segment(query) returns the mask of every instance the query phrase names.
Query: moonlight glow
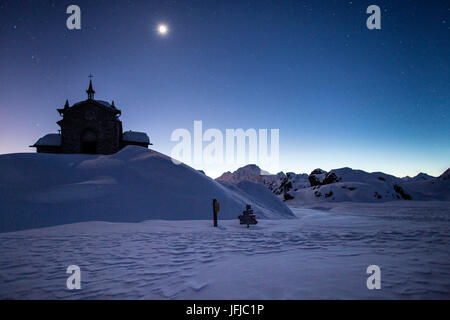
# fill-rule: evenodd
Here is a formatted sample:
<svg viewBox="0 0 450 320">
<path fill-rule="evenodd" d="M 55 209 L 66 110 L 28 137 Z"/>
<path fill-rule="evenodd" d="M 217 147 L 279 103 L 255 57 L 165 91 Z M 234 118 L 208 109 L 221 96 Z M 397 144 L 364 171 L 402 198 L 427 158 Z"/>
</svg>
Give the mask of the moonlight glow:
<svg viewBox="0 0 450 320">
<path fill-rule="evenodd" d="M 159 25 L 158 26 L 158 33 L 161 35 L 166 35 L 168 31 L 168 29 L 167 25 L 161 24 Z"/>
</svg>

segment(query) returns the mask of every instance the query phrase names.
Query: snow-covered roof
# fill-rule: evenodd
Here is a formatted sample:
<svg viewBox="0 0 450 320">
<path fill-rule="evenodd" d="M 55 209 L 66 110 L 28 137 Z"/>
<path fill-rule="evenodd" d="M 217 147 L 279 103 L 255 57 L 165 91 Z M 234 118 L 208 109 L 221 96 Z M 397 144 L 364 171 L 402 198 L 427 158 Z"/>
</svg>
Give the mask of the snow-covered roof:
<svg viewBox="0 0 450 320">
<path fill-rule="evenodd" d="M 107 107 L 112 108 L 113 108 L 111 104 L 109 102 L 101 100 L 94 100 L 97 102 Z"/>
<path fill-rule="evenodd" d="M 149 138 L 147 134 L 143 132 L 139 132 L 131 131 L 131 130 L 123 133 L 123 141 L 135 142 L 142 143 L 150 143 Z"/>
<path fill-rule="evenodd" d="M 61 144 L 61 135 L 59 134 L 47 134 L 39 139 L 34 145 L 37 146 L 60 146 Z"/>
<path fill-rule="evenodd" d="M 105 107 L 110 108 L 114 110 L 117 109 L 117 108 L 110 103 L 106 101 L 102 100 L 85 100 L 76 103 L 71 106 L 72 108 L 87 103 L 85 102 L 93 101 Z"/>
</svg>

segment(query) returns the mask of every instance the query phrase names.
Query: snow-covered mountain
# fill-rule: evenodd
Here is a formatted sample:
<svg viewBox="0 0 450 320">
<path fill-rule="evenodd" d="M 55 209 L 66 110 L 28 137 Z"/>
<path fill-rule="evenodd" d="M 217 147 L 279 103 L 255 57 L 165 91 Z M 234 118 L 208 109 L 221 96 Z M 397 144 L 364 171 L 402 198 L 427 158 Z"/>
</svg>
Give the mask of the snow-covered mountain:
<svg viewBox="0 0 450 320">
<path fill-rule="evenodd" d="M 419 174 L 413 178 L 400 178 L 380 172 L 369 173 L 361 170 L 356 170 L 349 168 L 341 168 L 327 172 L 321 169 L 314 169 L 310 175 L 290 173 L 285 174 L 281 172 L 276 175 L 252 175 L 251 179 L 265 185 L 274 193 L 282 199 L 292 205 L 323 201 L 340 202 L 344 201 L 361 202 L 382 202 L 396 200 L 450 200 L 449 169 L 441 177 L 435 178 L 423 173 Z M 248 177 L 239 173 L 240 169 L 235 172 L 226 174 L 227 181 L 242 181 Z M 252 172 L 257 172 L 259 168 L 253 165 Z"/>
<path fill-rule="evenodd" d="M 212 199 L 216 198 L 221 204 L 219 219 L 235 219 L 245 208 L 245 204 L 251 204 L 258 218 L 288 218 L 293 216 L 291 210 L 268 189 L 257 183 L 247 181 L 231 185 L 221 184 L 194 169 L 183 164 L 177 165 L 167 156 L 148 149 L 134 146 L 128 146 L 116 154 L 110 155 L 50 154 L 21 153 L 0 155 L 0 232 L 84 221 L 135 222 L 151 219 L 183 220 L 192 219 L 212 219 Z"/>
<path fill-rule="evenodd" d="M 361 202 L 390 201 L 400 199 L 408 200 L 412 199 L 411 194 L 405 186 L 405 182 L 401 179 L 380 172 L 370 173 L 360 170 L 354 170 L 350 168 L 332 169 L 329 173 L 322 170 L 315 170 L 309 175 L 310 187 L 301 189 L 290 193 L 292 202 L 300 202 L 333 201 L 350 201 Z"/>
<path fill-rule="evenodd" d="M 251 181 L 263 184 L 270 190 L 277 195 L 282 195 L 293 189 L 305 188 L 310 186 L 308 179 L 308 174 L 296 174 L 292 172 L 285 173 L 280 171 L 278 174 L 271 174 L 261 169 L 256 164 L 251 164 L 240 168 L 233 172 L 228 171 L 222 174 L 220 177 L 216 178 L 216 181 L 221 182 L 238 183 L 242 181 Z"/>
<path fill-rule="evenodd" d="M 269 173 L 262 170 L 256 165 L 252 164 L 240 168 L 232 173 L 230 171 L 223 173 L 220 177 L 216 178 L 216 181 L 222 181 L 226 182 L 237 183 L 243 181 L 252 181 L 256 182 L 263 183 L 267 180 L 266 178 L 270 179 L 275 175 L 270 175 Z"/>
<path fill-rule="evenodd" d="M 310 186 L 310 182 L 309 182 L 307 174 L 296 174 L 292 172 L 285 173 L 279 173 L 278 176 L 280 178 L 279 183 L 275 182 L 268 186 L 276 195 L 282 195 L 284 200 L 288 200 L 291 199 L 289 192 L 296 191 L 299 189 L 305 188 Z"/>
<path fill-rule="evenodd" d="M 414 177 L 411 177 L 407 176 L 403 178 L 401 178 L 405 181 L 424 181 L 436 179 L 436 178 L 425 173 L 422 173 L 422 172 L 418 174 Z"/>
</svg>

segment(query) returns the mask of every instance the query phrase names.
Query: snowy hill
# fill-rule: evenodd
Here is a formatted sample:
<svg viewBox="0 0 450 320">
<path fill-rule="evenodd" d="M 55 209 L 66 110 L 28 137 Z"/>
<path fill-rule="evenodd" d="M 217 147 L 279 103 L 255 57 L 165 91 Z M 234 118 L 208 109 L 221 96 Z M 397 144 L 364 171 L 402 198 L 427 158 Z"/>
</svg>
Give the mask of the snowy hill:
<svg viewBox="0 0 450 320">
<path fill-rule="evenodd" d="M 221 205 L 218 219 L 236 219 L 248 203 L 253 205 L 257 218 L 288 218 L 294 216 L 288 207 L 271 192 L 254 183 L 244 183 L 232 188 L 222 185 L 198 171 L 183 164 L 175 165 L 169 157 L 154 151 L 139 147 L 129 146 L 114 155 L 38 154 L 29 153 L 19 154 L 0 155 L 0 232 L 84 221 L 135 222 L 151 219 L 167 219 L 176 220 L 212 218 L 212 199 L 217 198 Z"/>
<path fill-rule="evenodd" d="M 287 206 L 284 206 L 283 202 L 278 198 L 267 188 L 264 185 L 250 181 L 244 180 L 236 184 L 223 181 L 219 183 L 224 186 L 239 196 L 242 201 L 245 201 L 245 199 L 252 199 L 253 206 L 262 210 L 265 208 L 275 208 L 277 213 L 287 217 L 290 216 L 291 212 Z M 283 204 L 283 206 L 279 205 Z"/>
<path fill-rule="evenodd" d="M 448 168 L 442 175 L 437 178 L 440 180 L 448 180 L 446 181 L 450 180 L 450 168 Z"/>
<path fill-rule="evenodd" d="M 361 170 L 356 170 L 349 168 L 341 168 L 327 172 L 321 169 L 315 169 L 310 174 L 280 173 L 276 175 L 264 176 L 252 176 L 248 179 L 262 183 L 289 205 L 298 205 L 316 202 L 341 202 L 345 201 L 356 202 L 383 202 L 397 200 L 441 200 L 446 201 L 450 200 L 449 169 L 441 177 L 435 178 L 423 173 L 418 174 L 415 178 L 400 178 L 380 172 L 369 173 Z M 243 175 L 238 175 L 239 169 L 234 173 L 227 173 L 227 181 L 241 181 L 247 178 Z"/>
</svg>

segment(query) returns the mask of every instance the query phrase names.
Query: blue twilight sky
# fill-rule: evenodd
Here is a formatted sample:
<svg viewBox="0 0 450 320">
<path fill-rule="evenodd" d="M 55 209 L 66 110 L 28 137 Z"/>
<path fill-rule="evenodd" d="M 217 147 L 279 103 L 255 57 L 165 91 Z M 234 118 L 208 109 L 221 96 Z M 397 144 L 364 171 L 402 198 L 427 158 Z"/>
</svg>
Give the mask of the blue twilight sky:
<svg viewBox="0 0 450 320">
<path fill-rule="evenodd" d="M 437 176 L 450 166 L 450 1 L 419 1 L 389 0 L 354 1 L 330 0 L 288 1 L 236 1 L 232 0 L 178 1 L 115 1 L 111 0 L 29 1 L 0 1 L 0 153 L 34 152 L 29 146 L 47 132 L 57 132 L 59 116 L 56 111 L 68 99 L 71 104 L 86 98 L 88 75 L 92 72 L 96 98 L 115 102 L 121 110 L 124 130 L 147 131 L 156 150 L 169 155 L 175 143 L 170 141 L 171 132 L 179 127 L 193 131 L 193 120 L 202 120 L 204 129 L 217 128 L 225 132 L 225 128 L 278 128 L 280 132 L 280 171 L 308 172 L 317 167 L 327 170 L 346 166 L 371 171 L 382 171 L 399 176 L 414 175 L 421 171 Z M 382 11 L 381 30 L 368 30 L 366 8 L 372 4 L 380 5 Z M 73 3 L 81 7 L 81 30 L 68 30 L 66 8 Z M 224 165 L 207 168 L 207 174 L 215 177 L 228 170 L 236 170 L 235 166 Z M 158 23 L 168 24 L 169 32 L 165 37 L 156 32 Z"/>
</svg>

